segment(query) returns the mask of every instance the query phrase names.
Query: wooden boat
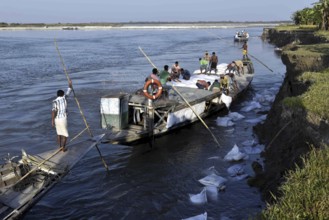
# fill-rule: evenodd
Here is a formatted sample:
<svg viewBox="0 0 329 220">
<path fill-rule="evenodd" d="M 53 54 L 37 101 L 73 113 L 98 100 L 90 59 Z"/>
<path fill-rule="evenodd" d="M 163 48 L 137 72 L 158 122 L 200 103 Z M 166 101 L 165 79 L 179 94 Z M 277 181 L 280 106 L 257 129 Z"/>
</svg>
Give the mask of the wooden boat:
<svg viewBox="0 0 329 220">
<path fill-rule="evenodd" d="M 234 37 L 234 41 L 239 42 L 244 42 L 248 41 L 249 37 L 249 36 L 248 32 L 242 31 L 240 32 L 236 32 L 235 36 Z"/>
<path fill-rule="evenodd" d="M 253 78 L 254 69 L 251 60 L 243 60 L 244 74 L 235 77 L 239 90 L 231 90 L 228 97 L 220 91 L 210 91 L 196 88 L 195 82 L 200 79 L 212 82 L 216 79 L 219 79 L 219 74 L 224 74 L 223 70 L 208 75 L 202 74 L 193 74 L 189 80 L 190 85 L 183 85 L 186 80 L 180 79 L 181 82 L 171 82 L 164 86 L 164 91 L 160 98 L 153 100 L 145 97 L 143 90 L 139 90 L 133 94 L 114 94 L 102 97 L 100 105 L 101 121 L 102 128 L 107 130 L 104 140 L 107 142 L 125 144 L 144 140 L 154 136 L 159 136 L 199 120 L 199 115 L 201 119 L 213 113 L 225 108 L 229 107 L 230 104 L 223 100 L 234 100 L 248 88 Z"/>
<path fill-rule="evenodd" d="M 22 158 L 17 163 L 9 159 L 6 164 L 2 165 L 0 171 L 1 182 L 0 189 L 0 215 L 1 219 L 17 219 L 22 218 L 27 211 L 43 196 L 71 170 L 76 163 L 92 148 L 99 143 L 101 139 L 104 135 L 100 135 L 91 140 L 91 139 L 74 144 L 68 145 L 68 149 L 64 154 L 60 149 L 52 150 L 32 156 L 27 154 L 23 149 L 22 152 Z"/>
</svg>

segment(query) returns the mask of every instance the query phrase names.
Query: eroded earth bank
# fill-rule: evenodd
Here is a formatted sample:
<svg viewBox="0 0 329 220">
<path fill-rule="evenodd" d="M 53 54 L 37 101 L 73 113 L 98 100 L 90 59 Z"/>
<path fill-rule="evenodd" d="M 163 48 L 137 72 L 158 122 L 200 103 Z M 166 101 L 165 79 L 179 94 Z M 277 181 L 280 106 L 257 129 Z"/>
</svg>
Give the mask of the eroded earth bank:
<svg viewBox="0 0 329 220">
<path fill-rule="evenodd" d="M 281 58 L 286 67 L 286 73 L 285 78 L 265 122 L 254 127 L 254 129 L 260 140 L 266 145 L 264 153 L 264 166 L 262 171 L 258 166 L 253 167 L 257 175 L 249 184 L 260 187 L 265 200 L 271 203 L 271 191 L 276 196 L 280 194 L 278 188 L 284 181 L 284 176 L 288 170 L 293 170 L 296 164 L 302 167 L 302 156 L 309 152 L 311 146 L 319 148 L 329 144 L 329 123 L 327 115 L 315 109 L 326 109 L 329 103 L 316 102 L 317 98 L 314 96 L 315 102 L 319 104 L 319 107 L 310 109 L 297 102 L 293 103 L 294 97 L 307 96 L 311 96 L 306 98 L 313 100 L 312 94 L 306 93 L 312 84 L 312 80 L 305 79 L 304 73 L 307 72 L 314 75 L 328 68 L 329 64 L 328 40 L 324 37 L 318 36 L 312 30 L 296 31 L 280 31 L 274 28 L 269 29 L 264 29 L 263 38 L 278 47 L 282 48 Z M 319 90 L 321 94 L 316 94 L 319 96 L 329 94 L 327 92 Z"/>
</svg>

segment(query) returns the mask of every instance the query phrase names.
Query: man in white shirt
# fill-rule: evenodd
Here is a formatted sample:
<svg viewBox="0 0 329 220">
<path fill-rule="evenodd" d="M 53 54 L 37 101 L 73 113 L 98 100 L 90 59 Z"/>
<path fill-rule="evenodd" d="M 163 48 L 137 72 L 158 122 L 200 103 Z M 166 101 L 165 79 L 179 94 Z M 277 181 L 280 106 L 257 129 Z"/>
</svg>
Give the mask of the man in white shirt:
<svg viewBox="0 0 329 220">
<path fill-rule="evenodd" d="M 57 136 L 57 141 L 61 150 L 64 152 L 66 151 L 66 142 L 69 135 L 68 133 L 67 124 L 67 101 L 66 99 L 70 94 L 72 90 L 72 82 L 73 81 L 69 80 L 69 87 L 65 95 L 63 90 L 58 90 L 57 93 L 57 97 L 52 103 L 52 126 L 56 128 Z"/>
</svg>

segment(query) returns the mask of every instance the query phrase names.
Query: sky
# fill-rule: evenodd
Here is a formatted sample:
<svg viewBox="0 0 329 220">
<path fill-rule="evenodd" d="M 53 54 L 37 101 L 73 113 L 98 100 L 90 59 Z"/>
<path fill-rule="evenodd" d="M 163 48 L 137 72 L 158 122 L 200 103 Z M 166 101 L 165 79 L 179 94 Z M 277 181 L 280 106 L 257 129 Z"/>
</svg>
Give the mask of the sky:
<svg viewBox="0 0 329 220">
<path fill-rule="evenodd" d="M 143 21 L 152 22 L 170 22 L 175 21 L 186 22 L 209 21 L 290 21 L 293 13 L 306 7 L 313 7 L 311 4 L 319 0 L 220 0 L 2 0 L 0 4 L 0 22 L 13 23 L 80 23 L 103 22 L 138 22 Z"/>
</svg>

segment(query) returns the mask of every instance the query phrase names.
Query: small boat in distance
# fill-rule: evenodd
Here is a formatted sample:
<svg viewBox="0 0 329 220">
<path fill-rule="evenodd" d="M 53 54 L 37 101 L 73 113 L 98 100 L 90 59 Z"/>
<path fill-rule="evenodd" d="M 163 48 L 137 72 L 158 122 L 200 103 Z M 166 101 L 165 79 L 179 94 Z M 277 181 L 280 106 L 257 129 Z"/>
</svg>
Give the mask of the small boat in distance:
<svg viewBox="0 0 329 220">
<path fill-rule="evenodd" d="M 244 42 L 248 41 L 249 37 L 249 33 L 243 30 L 243 31 L 236 32 L 235 36 L 234 37 L 234 41 L 239 42 Z"/>
<path fill-rule="evenodd" d="M 78 27 L 74 27 L 68 26 L 70 27 L 63 27 L 62 30 L 78 30 Z"/>
</svg>

